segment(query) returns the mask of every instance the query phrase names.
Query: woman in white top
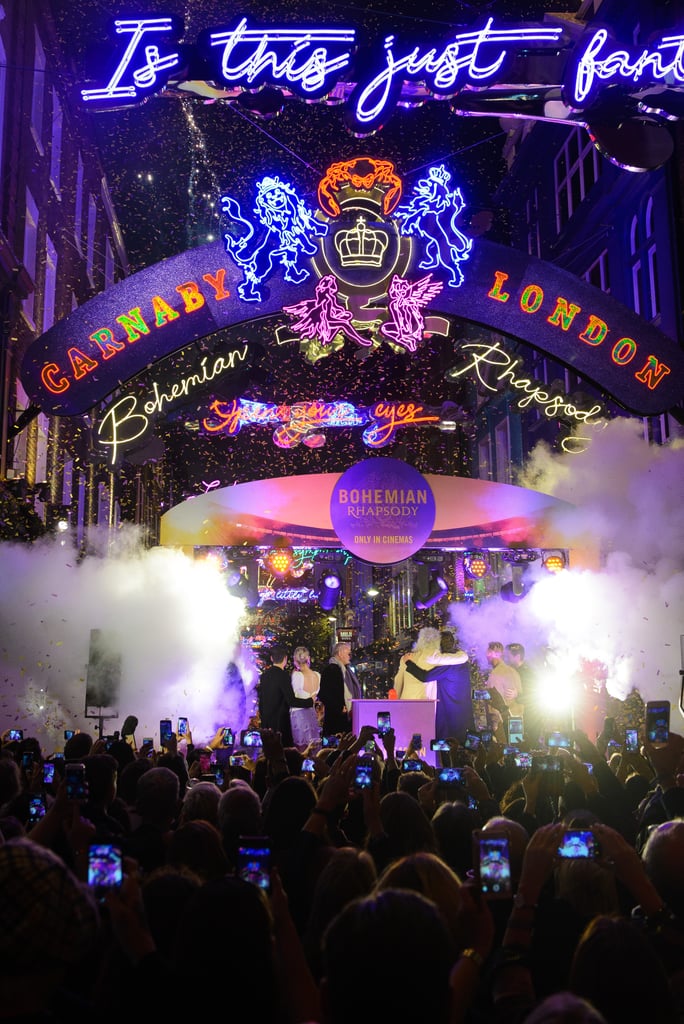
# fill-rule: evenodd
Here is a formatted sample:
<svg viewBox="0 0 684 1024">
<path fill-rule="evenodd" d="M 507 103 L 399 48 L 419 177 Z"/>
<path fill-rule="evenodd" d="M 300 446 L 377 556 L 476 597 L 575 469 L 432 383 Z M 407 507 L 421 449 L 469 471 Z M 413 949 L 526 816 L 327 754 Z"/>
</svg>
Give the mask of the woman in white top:
<svg viewBox="0 0 684 1024">
<path fill-rule="evenodd" d="M 306 748 L 310 742 L 320 738 L 320 726 L 314 706 L 320 686 L 321 673 L 311 669 L 311 659 L 309 650 L 301 645 L 295 649 L 293 655 L 294 668 L 291 677 L 292 686 L 295 696 L 302 699 L 311 698 L 311 708 L 290 708 L 290 717 L 294 743 L 299 748 Z"/>
</svg>

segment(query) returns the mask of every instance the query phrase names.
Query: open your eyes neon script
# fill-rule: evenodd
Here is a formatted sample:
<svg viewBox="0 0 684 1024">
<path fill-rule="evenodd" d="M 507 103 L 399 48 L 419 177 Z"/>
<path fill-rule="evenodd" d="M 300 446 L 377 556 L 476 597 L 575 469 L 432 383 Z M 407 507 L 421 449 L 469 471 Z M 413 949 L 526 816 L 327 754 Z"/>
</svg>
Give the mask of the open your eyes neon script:
<svg viewBox="0 0 684 1024">
<path fill-rule="evenodd" d="M 114 20 L 114 33 L 125 45 L 107 80 L 99 86 L 80 89 L 84 103 L 111 106 L 134 103 L 181 82 L 209 81 L 225 89 L 224 98 L 269 85 L 309 102 L 319 100 L 346 101 L 345 119 L 349 128 L 359 136 L 370 134 L 385 124 L 397 104 L 423 103 L 426 95 L 439 99 L 459 99 L 453 106 L 464 113 L 514 114 L 517 105 L 526 118 L 582 121 L 582 112 L 598 104 L 605 89 L 618 90 L 654 116 L 678 118 L 684 81 L 684 32 L 674 30 L 642 47 L 614 43 L 606 28 L 589 29 L 576 41 L 563 24 L 499 24 L 491 17 L 477 26 L 459 30 L 428 44 L 390 33 L 362 50 L 354 26 L 259 26 L 243 15 L 228 24 L 202 30 L 195 45 L 178 43 L 183 31 L 182 21 L 174 16 L 138 17 Z M 539 80 L 539 59 L 544 63 L 543 85 Z M 545 104 L 554 94 L 553 114 Z M 537 60 L 534 77 L 528 61 Z M 501 92 L 504 83 L 518 89 Z"/>
</svg>

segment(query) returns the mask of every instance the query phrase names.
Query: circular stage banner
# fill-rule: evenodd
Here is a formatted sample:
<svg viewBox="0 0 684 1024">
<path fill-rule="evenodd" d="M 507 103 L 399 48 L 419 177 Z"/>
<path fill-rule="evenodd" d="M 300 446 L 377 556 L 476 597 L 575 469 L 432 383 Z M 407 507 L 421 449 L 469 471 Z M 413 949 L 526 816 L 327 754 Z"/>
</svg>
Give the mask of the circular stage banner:
<svg viewBox="0 0 684 1024">
<path fill-rule="evenodd" d="M 408 558 L 422 547 L 430 535 L 434 525 L 436 510 L 434 495 L 426 479 L 413 467 L 399 460 L 387 458 L 374 458 L 358 463 L 343 473 L 333 488 L 330 504 L 330 513 L 333 527 L 342 545 L 355 556 L 367 562 L 390 565 Z"/>
</svg>

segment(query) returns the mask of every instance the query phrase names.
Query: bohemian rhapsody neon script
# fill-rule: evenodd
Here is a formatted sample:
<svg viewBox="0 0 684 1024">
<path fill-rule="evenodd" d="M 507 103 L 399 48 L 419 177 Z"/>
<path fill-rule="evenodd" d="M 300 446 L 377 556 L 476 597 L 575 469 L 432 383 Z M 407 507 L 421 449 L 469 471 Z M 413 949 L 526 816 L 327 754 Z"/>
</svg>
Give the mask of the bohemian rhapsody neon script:
<svg viewBox="0 0 684 1024">
<path fill-rule="evenodd" d="M 184 26 L 179 18 L 167 16 L 123 18 L 114 22 L 114 33 L 127 44 L 105 85 L 80 90 L 84 103 L 111 106 L 134 103 L 183 80 L 190 92 L 194 81 L 210 82 L 236 92 L 271 86 L 304 100 L 347 100 L 347 126 L 358 135 L 370 134 L 384 124 L 397 104 L 423 103 L 426 94 L 442 100 L 459 96 L 458 107 L 464 112 L 483 113 L 494 97 L 511 111 L 525 99 L 525 117 L 555 120 L 578 120 L 578 113 L 595 105 L 605 87 L 638 98 L 640 111 L 677 119 L 684 77 L 684 33 L 674 31 L 641 48 L 614 43 L 605 28 L 588 29 L 577 42 L 570 39 L 563 24 L 499 25 L 490 17 L 482 25 L 457 32 L 432 46 L 389 33 L 358 60 L 357 30 L 353 27 L 320 26 L 258 26 L 242 16 L 230 24 L 202 30 L 195 45 L 177 43 Z M 526 81 L 527 59 L 547 59 L 546 85 Z M 505 84 L 520 87 L 508 96 L 489 93 Z M 537 111 L 530 107 L 529 96 L 520 93 L 531 88 L 541 104 Z M 546 110 L 546 99 L 555 99 L 553 114 Z M 668 109 L 668 94 L 676 99 L 672 110 Z M 649 92 L 653 92 L 655 106 L 650 107 Z M 230 90 L 216 97 L 231 98 Z"/>
</svg>

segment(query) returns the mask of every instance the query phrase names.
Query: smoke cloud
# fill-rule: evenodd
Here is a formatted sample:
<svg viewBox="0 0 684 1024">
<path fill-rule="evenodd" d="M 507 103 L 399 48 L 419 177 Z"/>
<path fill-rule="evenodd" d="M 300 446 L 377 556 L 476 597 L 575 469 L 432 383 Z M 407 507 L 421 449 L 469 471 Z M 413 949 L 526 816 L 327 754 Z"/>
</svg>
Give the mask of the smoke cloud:
<svg viewBox="0 0 684 1024">
<path fill-rule="evenodd" d="M 552 527 L 570 553 L 570 569 L 553 577 L 537 561 L 525 572 L 525 582 L 532 585 L 520 602 L 508 603 L 498 599 L 478 607 L 451 605 L 451 622 L 458 630 L 460 643 L 485 667 L 484 652 L 488 641 L 521 642 L 532 656 L 544 651 L 568 676 L 595 662 L 611 696 L 623 699 L 636 687 L 644 701 L 660 699 L 671 700 L 674 730 L 680 693 L 682 660 L 681 641 L 684 627 L 684 440 L 678 438 L 663 446 L 644 444 L 641 422 L 622 418 L 608 422 L 583 454 L 554 454 L 545 444 L 536 447 L 515 483 L 572 503 L 573 508 L 552 513 Z M 596 565 L 586 569 L 586 548 L 597 551 Z"/>
</svg>

